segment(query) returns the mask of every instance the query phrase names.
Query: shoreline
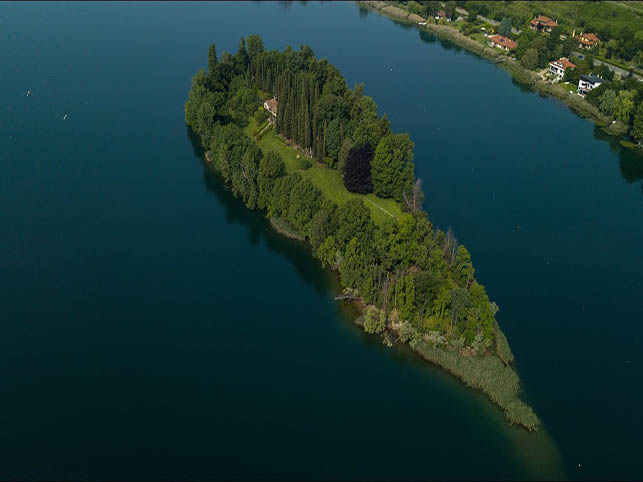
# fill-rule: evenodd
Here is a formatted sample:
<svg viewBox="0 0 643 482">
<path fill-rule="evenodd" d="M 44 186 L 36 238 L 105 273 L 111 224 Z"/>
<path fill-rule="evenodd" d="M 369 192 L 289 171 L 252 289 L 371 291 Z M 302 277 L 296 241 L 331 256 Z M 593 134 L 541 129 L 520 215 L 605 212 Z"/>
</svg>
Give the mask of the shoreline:
<svg viewBox="0 0 643 482">
<path fill-rule="evenodd" d="M 565 104 L 576 114 L 582 118 L 591 120 L 610 136 L 621 138 L 627 133 L 627 127 L 619 121 L 613 122 L 615 118 L 603 114 L 594 106 L 578 95 L 568 91 L 557 84 L 552 84 L 539 78 L 537 74 L 522 67 L 518 61 L 512 59 L 496 48 L 485 46 L 474 40 L 460 33 L 457 29 L 443 25 L 431 23 L 421 26 L 417 22 L 428 20 L 395 6 L 390 5 L 383 1 L 356 0 L 356 4 L 361 7 L 366 8 L 378 14 L 399 22 L 414 26 L 419 30 L 428 32 L 445 39 L 485 59 L 493 61 L 497 66 L 509 72 L 513 80 L 521 85 L 531 88 L 540 95 L 544 97 L 553 97 Z"/>
<path fill-rule="evenodd" d="M 374 335 L 382 339 L 382 343 L 389 347 L 398 342 L 406 345 L 425 361 L 440 369 L 464 383 L 466 387 L 482 393 L 503 412 L 506 420 L 509 424 L 519 426 L 530 432 L 538 431 L 541 422 L 531 407 L 520 398 L 520 378 L 512 366 L 514 358 L 504 334 L 496 321 L 495 329 L 496 345 L 493 351 L 484 355 L 463 354 L 458 351 L 436 347 L 428 336 L 413 332 L 409 339 L 404 339 L 405 335 L 401 331 L 401 324 L 393 323 L 382 332 Z M 286 238 L 301 242 L 309 246 L 306 237 L 296 231 L 281 218 L 269 217 L 268 221 L 273 230 Z M 366 306 L 360 298 L 347 302 L 357 310 L 359 314 L 352 322 L 365 331 L 363 317 L 366 311 Z M 204 167 L 216 170 L 211 162 L 210 150 L 204 153 Z M 336 270 L 330 269 L 337 277 L 339 282 L 339 274 Z M 336 295 L 341 295 L 342 291 L 336 291 Z"/>
</svg>

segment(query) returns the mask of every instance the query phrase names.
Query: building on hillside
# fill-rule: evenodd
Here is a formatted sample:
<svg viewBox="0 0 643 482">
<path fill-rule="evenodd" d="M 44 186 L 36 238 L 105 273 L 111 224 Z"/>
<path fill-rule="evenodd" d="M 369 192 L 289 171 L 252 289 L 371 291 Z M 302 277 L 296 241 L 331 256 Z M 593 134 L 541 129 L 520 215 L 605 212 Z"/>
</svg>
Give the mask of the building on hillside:
<svg viewBox="0 0 643 482">
<path fill-rule="evenodd" d="M 549 70 L 558 80 L 562 80 L 566 69 L 573 69 L 577 66 L 564 57 L 557 60 L 549 63 L 550 68 Z"/>
<path fill-rule="evenodd" d="M 270 113 L 270 121 L 272 122 L 276 119 L 277 113 L 278 103 L 275 97 L 271 98 L 273 99 L 269 99 L 264 102 L 264 109 Z"/>
<path fill-rule="evenodd" d="M 451 18 L 447 16 L 446 12 L 443 10 L 438 10 L 435 17 L 436 21 L 444 18 L 449 22 L 451 21 Z"/>
<path fill-rule="evenodd" d="M 551 32 L 553 28 L 558 26 L 557 22 L 546 16 L 539 15 L 539 16 L 535 18 L 530 21 L 530 28 L 534 30 L 540 31 Z"/>
<path fill-rule="evenodd" d="M 599 43 L 600 43 L 600 39 L 596 35 L 592 33 L 582 33 L 576 37 L 579 43 L 579 48 L 590 49 Z"/>
<path fill-rule="evenodd" d="M 599 86 L 604 80 L 600 77 L 589 75 L 581 75 L 579 80 L 578 87 L 578 93 L 584 96 L 586 94 L 590 91 Z"/>
<path fill-rule="evenodd" d="M 497 34 L 489 37 L 489 45 L 497 47 L 507 51 L 517 48 L 517 43 L 510 39 L 506 37 Z"/>
</svg>

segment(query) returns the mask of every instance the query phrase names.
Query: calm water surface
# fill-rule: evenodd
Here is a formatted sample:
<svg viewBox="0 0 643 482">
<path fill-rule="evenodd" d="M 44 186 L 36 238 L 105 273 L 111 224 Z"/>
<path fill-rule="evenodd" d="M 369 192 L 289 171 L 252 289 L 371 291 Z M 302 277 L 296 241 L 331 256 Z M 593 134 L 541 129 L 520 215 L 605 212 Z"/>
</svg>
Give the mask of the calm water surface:
<svg viewBox="0 0 643 482">
<path fill-rule="evenodd" d="M 3 316 L 0 326 L 0 478 L 351 478 L 642 478 L 643 333 L 641 295 L 643 288 L 643 160 L 614 143 L 561 104 L 513 86 L 509 76 L 489 62 L 349 4 L 253 3 L 236 4 L 58 3 L 0 5 L 0 304 Z M 335 279 L 312 260 L 306 247 L 277 236 L 260 214 L 247 211 L 201 164 L 201 153 L 185 130 L 183 108 L 192 75 L 206 63 L 207 47 L 213 41 L 220 52 L 236 50 L 241 36 L 259 32 L 268 48 L 308 45 L 342 69 L 350 85 L 362 81 L 397 131 L 408 131 L 416 144 L 416 173 L 425 180 L 426 207 L 435 225 L 452 228 L 472 253 L 478 277 L 501 308 L 498 318 L 513 347 L 526 396 L 545 424 L 536 436 L 507 426 L 500 412 L 484 398 L 402 348 L 387 349 L 352 325 L 333 300 Z"/>
</svg>

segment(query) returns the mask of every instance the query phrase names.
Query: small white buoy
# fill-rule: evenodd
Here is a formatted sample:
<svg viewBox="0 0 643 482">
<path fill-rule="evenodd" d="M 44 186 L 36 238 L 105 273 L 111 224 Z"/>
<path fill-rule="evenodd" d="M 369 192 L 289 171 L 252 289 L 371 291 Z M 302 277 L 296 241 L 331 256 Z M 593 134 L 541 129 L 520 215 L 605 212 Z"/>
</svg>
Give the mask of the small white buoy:
<svg viewBox="0 0 643 482">
<path fill-rule="evenodd" d="M 63 118 L 63 120 L 66 120 L 68 116 L 66 113 Z"/>
<path fill-rule="evenodd" d="M 26 96 L 30 96 L 31 92 L 29 89 L 26 94 Z"/>
</svg>

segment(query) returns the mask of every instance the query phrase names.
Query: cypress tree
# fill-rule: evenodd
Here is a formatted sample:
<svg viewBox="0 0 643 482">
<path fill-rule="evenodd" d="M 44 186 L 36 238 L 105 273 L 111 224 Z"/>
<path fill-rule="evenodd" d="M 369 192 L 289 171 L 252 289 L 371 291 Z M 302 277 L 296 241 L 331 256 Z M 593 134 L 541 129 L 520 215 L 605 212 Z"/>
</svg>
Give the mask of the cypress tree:
<svg viewBox="0 0 643 482">
<path fill-rule="evenodd" d="M 218 63 L 218 61 L 216 51 L 215 44 L 211 44 L 209 47 L 208 56 L 208 75 L 213 76 L 216 70 Z"/>
<path fill-rule="evenodd" d="M 304 147 L 308 149 L 311 147 L 311 139 L 310 120 L 308 103 L 305 104 L 304 123 Z"/>
</svg>

